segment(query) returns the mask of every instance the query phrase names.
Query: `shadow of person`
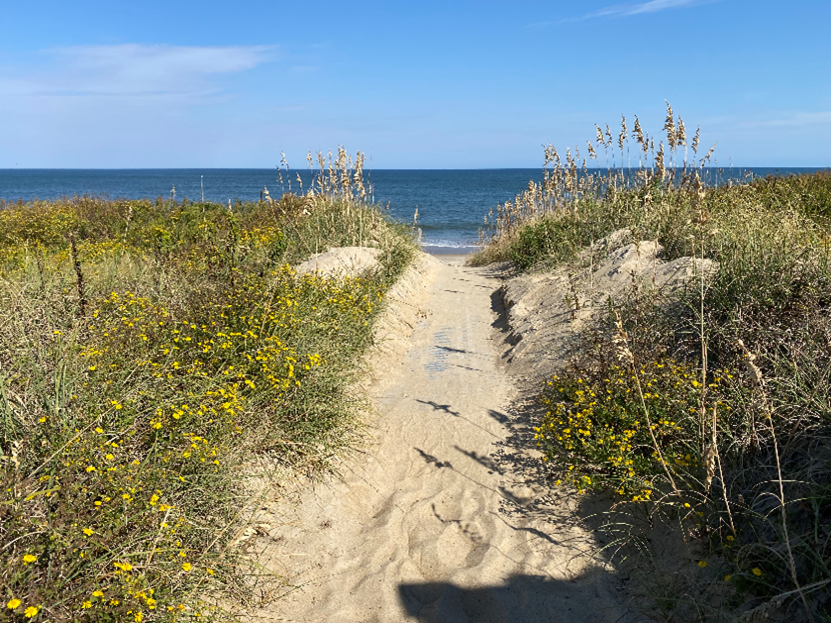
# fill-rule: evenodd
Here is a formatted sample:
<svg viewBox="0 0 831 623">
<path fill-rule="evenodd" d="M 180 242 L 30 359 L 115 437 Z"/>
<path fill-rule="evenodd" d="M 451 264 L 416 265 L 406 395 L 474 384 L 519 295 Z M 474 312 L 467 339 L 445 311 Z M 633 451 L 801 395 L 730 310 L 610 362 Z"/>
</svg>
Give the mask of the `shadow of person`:
<svg viewBox="0 0 831 623">
<path fill-rule="evenodd" d="M 463 588 L 448 582 L 400 584 L 398 588 L 400 600 L 407 613 L 422 623 L 633 623 L 641 619 L 618 604 L 609 594 L 603 595 L 595 583 L 561 581 L 534 575 L 513 575 L 502 585 L 473 588 Z"/>
</svg>

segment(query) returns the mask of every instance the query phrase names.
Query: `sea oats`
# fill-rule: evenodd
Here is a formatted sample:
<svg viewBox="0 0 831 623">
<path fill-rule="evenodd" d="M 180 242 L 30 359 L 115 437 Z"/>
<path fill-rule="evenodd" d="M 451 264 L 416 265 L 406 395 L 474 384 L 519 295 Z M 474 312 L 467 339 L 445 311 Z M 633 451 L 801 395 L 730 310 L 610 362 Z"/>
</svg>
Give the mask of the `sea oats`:
<svg viewBox="0 0 831 623">
<path fill-rule="evenodd" d="M 634 125 L 633 136 L 639 144 L 643 145 L 644 141 L 644 135 L 638 118 L 635 114 L 635 120 Z"/>
<path fill-rule="evenodd" d="M 657 153 L 655 157 L 655 165 L 660 175 L 660 179 L 663 180 L 666 175 L 666 169 L 664 159 L 664 149 L 663 142 L 661 142 Z"/>
<path fill-rule="evenodd" d="M 602 130 L 599 125 L 596 125 L 596 140 L 597 144 L 602 145 L 606 148 L 606 145 L 603 134 Z"/>
<path fill-rule="evenodd" d="M 709 150 L 705 156 L 705 157 L 701 159 L 700 164 L 701 167 L 703 167 L 705 163 L 705 162 L 709 161 L 717 145 L 717 143 L 715 143 Z"/>
<path fill-rule="evenodd" d="M 625 117 L 624 115 L 621 115 L 621 130 L 618 139 L 618 145 L 621 151 L 623 151 L 625 139 L 627 138 L 627 127 Z"/>
<path fill-rule="evenodd" d="M 663 128 L 666 132 L 668 145 L 672 151 L 676 148 L 676 132 L 673 112 L 670 103 L 666 100 L 667 111 L 665 121 Z"/>
<path fill-rule="evenodd" d="M 678 120 L 676 135 L 676 141 L 677 145 L 682 146 L 686 146 L 686 132 L 684 123 L 682 118 L 679 115 Z"/>
<path fill-rule="evenodd" d="M 595 150 L 590 141 L 587 141 L 587 146 L 588 150 L 589 158 L 595 160 L 597 159 L 597 155 Z"/>
</svg>

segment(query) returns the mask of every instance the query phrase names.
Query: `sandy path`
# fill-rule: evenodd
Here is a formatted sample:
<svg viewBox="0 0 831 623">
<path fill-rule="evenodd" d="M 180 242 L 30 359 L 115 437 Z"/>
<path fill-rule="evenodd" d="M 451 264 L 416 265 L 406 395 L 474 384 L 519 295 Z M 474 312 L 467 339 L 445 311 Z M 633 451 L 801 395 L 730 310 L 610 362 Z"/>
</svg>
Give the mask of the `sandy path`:
<svg viewBox="0 0 831 623">
<path fill-rule="evenodd" d="M 552 522 L 550 513 L 539 517 L 529 510 L 546 488 L 526 483 L 504 458 L 518 452 L 505 442 L 515 425 L 506 411 L 517 392 L 499 361 L 502 345 L 490 297 L 501 284 L 481 270 L 452 265 L 456 260 L 445 258 L 424 304 L 428 316 L 418 323 L 403 365 L 375 397 L 380 415 L 372 444 L 364 454 L 351 461 L 345 479 L 324 485 L 305 495 L 260 559 L 297 588 L 251 617 L 258 620 L 337 623 L 422 621 L 439 623 L 474 622 L 607 622 L 633 620 L 611 595 L 607 574 L 578 555 L 587 548 L 586 535 L 577 527 Z"/>
</svg>

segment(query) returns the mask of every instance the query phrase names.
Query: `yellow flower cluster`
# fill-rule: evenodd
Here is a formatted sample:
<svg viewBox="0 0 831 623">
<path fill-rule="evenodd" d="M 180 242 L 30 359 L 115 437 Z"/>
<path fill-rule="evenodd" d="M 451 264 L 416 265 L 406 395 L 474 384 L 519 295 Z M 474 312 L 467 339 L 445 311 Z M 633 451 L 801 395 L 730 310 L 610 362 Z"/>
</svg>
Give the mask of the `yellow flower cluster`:
<svg viewBox="0 0 831 623">
<path fill-rule="evenodd" d="M 565 469 L 562 481 L 582 491 L 589 488 L 610 487 L 635 501 L 650 500 L 655 480 L 663 475 L 664 470 L 652 440 L 653 436 L 659 445 L 663 457 L 672 469 L 694 469 L 700 465 L 697 446 L 693 442 L 698 424 L 695 415 L 700 408 L 702 385 L 692 366 L 669 360 L 647 364 L 635 371 L 613 365 L 601 376 L 587 374 L 581 377 L 554 377 L 548 381 L 541 396 L 546 412 L 540 425 L 535 428 L 535 438 L 551 463 Z M 725 406 L 720 397 L 721 389 L 728 376 L 718 370 L 707 388 L 707 403 Z"/>
<path fill-rule="evenodd" d="M 233 215 L 206 218 L 201 209 L 144 202 L 115 203 L 83 201 L 37 205 L 0 211 L 0 271 L 16 283 L 33 282 L 37 305 L 53 294 L 58 309 L 37 348 L 50 382 L 36 387 L 30 369 L 20 369 L 0 382 L 16 383 L 15 396 L 42 396 L 55 385 L 55 394 L 39 402 L 24 446 L 32 458 L 22 479 L 12 469 L 0 492 L 0 538 L 12 545 L 10 563 L 0 570 L 0 580 L 10 591 L 5 611 L 30 618 L 47 614 L 61 620 L 155 620 L 162 611 L 174 619 L 199 617 L 204 608 L 192 599 L 193 587 L 225 575 L 219 556 L 226 544 L 216 541 L 213 528 L 233 519 L 234 467 L 251 459 L 265 435 L 303 449 L 307 439 L 294 443 L 291 436 L 306 434 L 304 417 L 320 405 L 293 407 L 306 391 L 314 398 L 317 379 L 332 373 L 332 358 L 357 353 L 384 290 L 374 279 L 327 279 L 314 275 L 300 276 L 276 261 L 286 249 L 281 228 L 267 222 L 241 228 Z M 83 271 L 87 307 L 82 313 L 76 304 L 79 294 L 67 236 L 76 235 L 76 252 Z M 175 276 L 162 281 L 160 272 Z"/>
</svg>

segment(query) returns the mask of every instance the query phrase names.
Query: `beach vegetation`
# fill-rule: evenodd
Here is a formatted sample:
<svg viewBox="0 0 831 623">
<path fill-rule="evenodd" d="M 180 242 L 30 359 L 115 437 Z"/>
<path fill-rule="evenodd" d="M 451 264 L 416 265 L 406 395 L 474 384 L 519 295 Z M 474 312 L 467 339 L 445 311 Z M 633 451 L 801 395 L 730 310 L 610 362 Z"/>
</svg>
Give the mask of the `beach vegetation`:
<svg viewBox="0 0 831 623">
<path fill-rule="evenodd" d="M 683 553 L 676 567 L 656 567 L 663 592 L 657 612 L 669 620 L 725 620 L 744 611 L 748 621 L 788 607 L 792 620 L 826 617 L 831 575 L 831 462 L 831 323 L 831 253 L 831 174 L 823 172 L 715 185 L 706 177 L 713 150 L 700 154 L 697 133 L 688 148 L 685 127 L 669 106 L 662 136 L 648 137 L 637 122 L 631 134 L 624 118 L 618 137 L 598 126 L 596 142 L 588 142 L 588 160 L 605 152 L 623 163 L 635 153 L 641 166 L 596 172 L 569 151 L 563 163 L 553 148 L 546 148 L 546 177 L 495 211 L 486 245 L 473 262 L 509 260 L 522 272 L 588 264 L 591 243 L 625 227 L 633 240 L 657 240 L 666 260 L 689 256 L 710 262 L 711 269 L 693 274 L 684 289 L 670 296 L 634 279 L 629 294 L 595 310 L 594 321 L 581 335 L 561 369 L 541 387 L 535 437 L 556 484 L 581 492 L 603 491 L 610 496 L 602 529 L 619 561 L 636 551 L 641 562 L 657 560 L 649 531 L 660 525 L 676 534 Z"/>
<path fill-rule="evenodd" d="M 267 464 L 284 478 L 319 475 L 360 438 L 364 402 L 352 388 L 360 372 L 360 358 L 372 341 L 373 321 L 384 304 L 384 295 L 416 250 L 408 231 L 388 221 L 367 199 L 362 176 L 362 155 L 353 160 L 341 149 L 306 192 L 229 205 L 173 200 L 112 200 L 90 197 L 0 205 L 0 590 L 3 620 L 100 621 L 151 621 L 233 617 L 233 604 L 249 600 L 257 571 L 236 545 L 258 500 L 253 482 Z M 382 250 L 378 269 L 362 275 L 331 278 L 295 272 L 296 263 L 329 246 L 373 246 Z"/>
</svg>

